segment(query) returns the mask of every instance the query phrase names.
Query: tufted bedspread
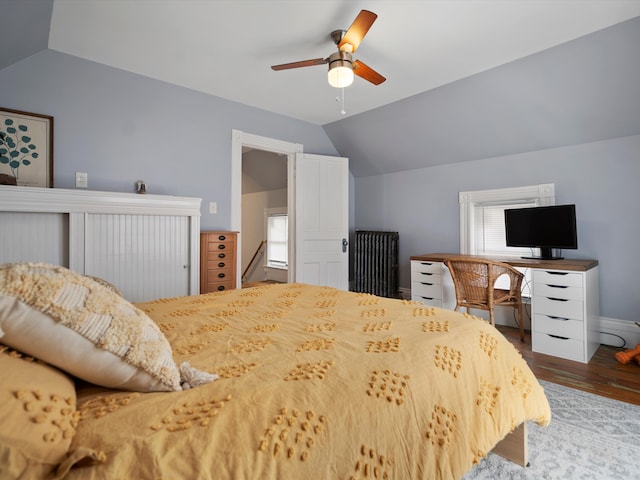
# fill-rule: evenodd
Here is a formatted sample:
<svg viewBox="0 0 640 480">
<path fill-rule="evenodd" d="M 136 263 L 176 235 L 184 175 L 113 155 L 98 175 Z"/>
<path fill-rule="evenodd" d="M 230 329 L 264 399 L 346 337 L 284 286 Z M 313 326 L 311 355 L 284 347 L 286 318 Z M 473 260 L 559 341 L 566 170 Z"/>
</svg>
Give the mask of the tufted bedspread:
<svg viewBox="0 0 640 480">
<path fill-rule="evenodd" d="M 530 419 L 544 425 L 550 421 L 550 409 L 543 390 L 517 351 L 495 328 L 475 317 L 405 301 L 299 284 L 282 284 L 196 296 L 164 299 L 137 305 L 156 321 L 171 343 L 176 362 L 189 361 L 195 367 L 221 376 L 215 382 L 180 392 L 142 394 L 89 387 L 78 391 L 78 407 L 82 415 L 72 447 L 94 450 L 105 461 L 90 466 L 73 468 L 66 478 L 173 479 L 445 479 L 461 477 L 503 437 L 521 423 Z"/>
</svg>

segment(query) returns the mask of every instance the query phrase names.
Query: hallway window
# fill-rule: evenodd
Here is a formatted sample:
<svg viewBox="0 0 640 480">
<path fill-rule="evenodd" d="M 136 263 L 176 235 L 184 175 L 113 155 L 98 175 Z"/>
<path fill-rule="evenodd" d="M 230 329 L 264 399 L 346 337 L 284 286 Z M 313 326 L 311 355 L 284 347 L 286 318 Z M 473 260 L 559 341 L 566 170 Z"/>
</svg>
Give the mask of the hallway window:
<svg viewBox="0 0 640 480">
<path fill-rule="evenodd" d="M 266 223 L 267 233 L 267 266 L 270 267 L 286 269 L 288 266 L 288 217 L 286 213 L 267 213 Z"/>
</svg>

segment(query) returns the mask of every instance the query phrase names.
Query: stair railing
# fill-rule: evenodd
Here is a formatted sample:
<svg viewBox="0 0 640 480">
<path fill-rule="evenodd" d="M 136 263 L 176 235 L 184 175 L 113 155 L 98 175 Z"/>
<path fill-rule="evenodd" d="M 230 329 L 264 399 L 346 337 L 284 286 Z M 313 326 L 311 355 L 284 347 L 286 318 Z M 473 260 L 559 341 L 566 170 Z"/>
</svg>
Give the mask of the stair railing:
<svg viewBox="0 0 640 480">
<path fill-rule="evenodd" d="M 259 255 L 263 252 L 264 248 L 263 248 L 266 243 L 267 243 L 266 240 L 262 240 L 258 247 L 257 248 L 251 260 L 244 271 L 242 275 L 242 281 L 246 281 L 245 280 L 247 273 L 252 267 L 254 263 L 257 259 Z"/>
</svg>

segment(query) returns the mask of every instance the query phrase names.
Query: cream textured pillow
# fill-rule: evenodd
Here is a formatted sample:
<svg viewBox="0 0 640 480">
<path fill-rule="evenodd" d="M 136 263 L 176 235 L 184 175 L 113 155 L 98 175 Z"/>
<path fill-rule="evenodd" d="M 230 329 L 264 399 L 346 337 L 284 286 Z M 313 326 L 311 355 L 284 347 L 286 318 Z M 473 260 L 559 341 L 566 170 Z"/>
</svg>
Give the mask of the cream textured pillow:
<svg viewBox="0 0 640 480">
<path fill-rule="evenodd" d="M 75 432 L 79 415 L 76 409 L 76 394 L 73 381 L 65 374 L 54 368 L 0 345 L 0 416 L 0 478 L 45 478 L 51 475 L 66 456 Z"/>
<path fill-rule="evenodd" d="M 141 391 L 168 391 L 181 390 L 179 370 L 173 359 L 170 345 L 155 323 L 144 313 L 112 290 L 89 278 L 59 266 L 37 263 L 18 263 L 0 265 L 0 338 L 3 343 L 58 367 L 82 379 L 105 387 Z"/>
</svg>

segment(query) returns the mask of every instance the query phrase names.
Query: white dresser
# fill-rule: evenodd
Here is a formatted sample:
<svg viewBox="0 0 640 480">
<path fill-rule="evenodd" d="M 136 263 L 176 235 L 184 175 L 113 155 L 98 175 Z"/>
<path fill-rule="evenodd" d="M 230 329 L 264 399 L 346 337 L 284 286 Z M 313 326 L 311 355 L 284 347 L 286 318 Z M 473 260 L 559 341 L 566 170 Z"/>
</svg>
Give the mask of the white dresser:
<svg viewBox="0 0 640 480">
<path fill-rule="evenodd" d="M 532 285 L 531 334 L 533 351 L 584 363 L 588 362 L 599 346 L 599 269 L 597 260 L 566 259 L 562 260 L 539 260 L 492 257 L 492 259 L 504 262 L 516 267 L 532 269 L 533 287 Z M 447 298 L 445 267 L 443 261 L 457 254 L 435 253 L 411 257 L 411 299 L 433 306 L 448 308 L 455 306 L 455 302 Z"/>
</svg>

